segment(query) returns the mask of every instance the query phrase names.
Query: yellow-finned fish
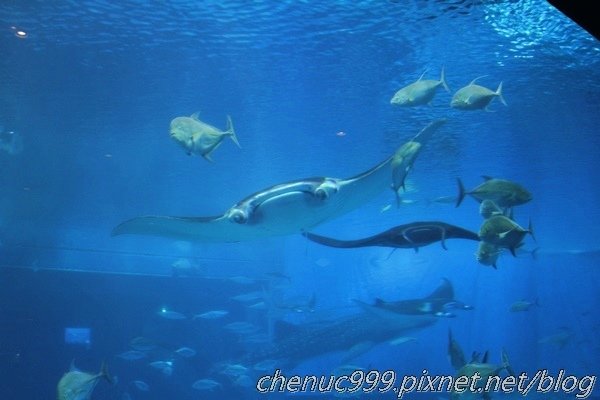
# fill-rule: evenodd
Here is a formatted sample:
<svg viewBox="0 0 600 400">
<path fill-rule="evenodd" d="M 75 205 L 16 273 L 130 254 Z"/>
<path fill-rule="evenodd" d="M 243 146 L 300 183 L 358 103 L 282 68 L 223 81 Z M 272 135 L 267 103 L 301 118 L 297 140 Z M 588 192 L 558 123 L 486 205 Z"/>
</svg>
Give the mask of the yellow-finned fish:
<svg viewBox="0 0 600 400">
<path fill-rule="evenodd" d="M 170 124 L 170 136 L 185 149 L 188 155 L 197 154 L 212 162 L 210 155 L 222 142 L 225 137 L 230 137 L 237 146 L 241 147 L 236 137 L 232 122 L 231 117 L 227 115 L 227 130 L 223 131 L 198 119 L 198 113 L 194 113 L 189 117 L 178 117 L 173 119 Z"/>
<path fill-rule="evenodd" d="M 69 372 L 65 373 L 58 383 L 57 388 L 57 400 L 88 400 L 90 397 L 96 385 L 101 378 L 105 378 L 109 383 L 113 383 L 112 377 L 109 374 L 105 363 L 103 363 L 99 373 L 94 374 L 78 370 L 72 361 L 71 367 Z"/>
<path fill-rule="evenodd" d="M 495 269 L 497 268 L 497 260 L 501 253 L 502 249 L 498 246 L 484 241 L 479 241 L 478 249 L 475 255 L 478 262 L 484 265 L 491 266 Z"/>
<path fill-rule="evenodd" d="M 452 98 L 450 106 L 457 109 L 464 110 L 476 110 L 483 109 L 488 110 L 487 107 L 494 97 L 498 97 L 505 106 L 507 105 L 502 94 L 502 83 L 501 81 L 496 91 L 491 90 L 482 86 L 475 84 L 476 81 L 484 76 L 476 78 L 467 85 L 456 92 Z"/>
<path fill-rule="evenodd" d="M 434 96 L 438 87 L 443 86 L 447 92 L 451 92 L 445 80 L 444 68 L 442 68 L 440 80 L 432 80 L 422 79 L 426 71 L 421 75 L 417 81 L 402 88 L 396 92 L 390 102 L 393 105 L 403 106 L 407 107 L 412 106 L 422 105 L 430 103 Z"/>
<path fill-rule="evenodd" d="M 509 218 L 502 215 L 497 215 L 486 219 L 480 228 L 479 235 L 482 241 L 501 247 L 509 249 L 514 256 L 516 256 L 516 249 L 521 246 L 522 241 L 526 234 L 530 234 L 535 239 L 531 222 L 530 220 L 527 230 Z"/>
<path fill-rule="evenodd" d="M 469 191 L 466 190 L 460 178 L 457 178 L 458 190 L 459 191 L 455 207 L 459 207 L 466 195 L 469 195 L 480 203 L 486 200 L 492 200 L 499 208 L 509 208 L 515 206 L 524 204 L 532 200 L 532 194 L 525 188 L 521 185 L 513 181 L 502 179 L 494 178 L 490 176 L 483 175 L 484 182 Z"/>
</svg>

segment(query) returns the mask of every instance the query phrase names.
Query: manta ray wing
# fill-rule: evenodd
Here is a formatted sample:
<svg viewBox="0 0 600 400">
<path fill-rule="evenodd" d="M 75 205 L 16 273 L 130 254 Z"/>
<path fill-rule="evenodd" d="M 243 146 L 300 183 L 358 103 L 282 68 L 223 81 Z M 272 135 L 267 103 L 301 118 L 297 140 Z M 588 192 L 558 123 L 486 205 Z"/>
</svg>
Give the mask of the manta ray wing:
<svg viewBox="0 0 600 400">
<path fill-rule="evenodd" d="M 133 234 L 150 235 L 205 242 L 236 242 L 303 232 L 320 224 L 358 208 L 389 188 L 392 174 L 391 156 L 367 171 L 349 179 L 321 178 L 311 178 L 273 186 L 244 199 L 221 216 L 205 217 L 145 216 L 131 219 L 120 224 L 113 230 L 112 235 Z M 306 189 L 325 181 L 335 182 L 336 188 L 325 198 L 317 196 Z M 438 127 L 442 125 L 444 120 L 440 120 L 432 123 L 411 140 L 424 144 Z M 238 223 L 230 217 L 231 211 L 241 203 L 249 209 L 250 218 Z"/>
<path fill-rule="evenodd" d="M 389 171 L 386 167 L 389 163 L 388 159 L 375 168 L 357 177 L 340 182 L 338 191 L 329 198 L 320 199 L 304 191 L 296 190 L 281 193 L 270 197 L 259 194 L 266 199 L 259 204 L 253 212 L 252 218 L 246 223 L 238 223 L 227 217 L 227 213 L 221 216 L 209 217 L 142 216 L 123 222 L 113 230 L 112 235 L 131 234 L 150 235 L 206 242 L 236 242 L 302 232 L 328 220 L 352 210 L 365 203 L 385 189 L 383 182 L 389 180 Z"/>
</svg>

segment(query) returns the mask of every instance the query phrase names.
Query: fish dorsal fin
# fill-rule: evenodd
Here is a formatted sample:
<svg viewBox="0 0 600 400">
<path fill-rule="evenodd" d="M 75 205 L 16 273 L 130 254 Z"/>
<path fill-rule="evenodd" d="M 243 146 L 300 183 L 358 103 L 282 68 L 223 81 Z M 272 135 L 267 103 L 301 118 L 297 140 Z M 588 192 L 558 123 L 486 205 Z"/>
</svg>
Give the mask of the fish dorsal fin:
<svg viewBox="0 0 600 400">
<path fill-rule="evenodd" d="M 194 113 L 189 117 L 195 120 L 199 120 L 199 116 L 200 112 L 198 111 Z"/>
<path fill-rule="evenodd" d="M 442 284 L 437 288 L 428 296 L 424 299 L 437 299 L 441 298 L 446 299 L 453 299 L 454 295 L 453 288 L 451 282 L 447 278 L 443 278 Z"/>
<path fill-rule="evenodd" d="M 485 180 L 483 181 L 488 181 L 494 179 L 493 177 L 486 175 L 481 175 L 481 177 Z"/>
<path fill-rule="evenodd" d="M 70 366 L 70 367 L 69 371 L 72 372 L 80 372 L 80 370 L 76 367 L 74 359 L 72 359 Z"/>
<path fill-rule="evenodd" d="M 489 76 L 487 75 L 483 75 L 478 77 L 477 77 L 470 82 L 468 86 L 473 85 L 476 81 L 480 79 Z"/>
<path fill-rule="evenodd" d="M 101 365 L 100 371 L 98 375 L 100 377 L 102 377 L 106 379 L 110 384 L 114 384 L 115 382 L 113 378 L 109 372 L 108 369 L 107 365 L 105 361 L 103 361 Z"/>
<path fill-rule="evenodd" d="M 483 364 L 487 363 L 488 359 L 488 351 L 486 351 L 483 356 L 482 361 L 482 363 L 485 363 Z"/>
<path fill-rule="evenodd" d="M 385 304 L 385 300 L 384 302 L 381 298 L 375 298 L 374 305 L 377 306 L 381 306 Z"/>
<path fill-rule="evenodd" d="M 428 69 L 425 69 L 418 79 L 417 81 L 423 80 L 422 79 L 426 73 L 427 73 Z"/>
</svg>

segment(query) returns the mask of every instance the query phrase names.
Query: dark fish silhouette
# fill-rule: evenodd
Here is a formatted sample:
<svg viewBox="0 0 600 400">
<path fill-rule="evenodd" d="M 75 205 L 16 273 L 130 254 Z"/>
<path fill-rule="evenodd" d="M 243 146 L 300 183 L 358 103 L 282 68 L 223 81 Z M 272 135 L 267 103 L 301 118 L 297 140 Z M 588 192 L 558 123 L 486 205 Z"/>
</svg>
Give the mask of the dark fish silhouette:
<svg viewBox="0 0 600 400">
<path fill-rule="evenodd" d="M 432 315 L 438 317 L 447 317 L 452 318 L 457 316 L 448 310 L 473 310 L 472 306 L 457 300 L 455 300 L 453 287 L 451 283 L 448 279 L 444 278 L 442 284 L 434 291 L 426 297 L 418 299 L 403 300 L 395 301 L 385 301 L 379 298 L 375 299 L 374 307 L 385 309 L 396 313 L 408 315 Z"/>
<path fill-rule="evenodd" d="M 397 226 L 381 233 L 366 238 L 353 240 L 340 240 L 322 236 L 306 232 L 304 234 L 309 240 L 331 247 L 350 248 L 374 246 L 400 248 L 413 248 L 418 252 L 418 248 L 440 241 L 444 249 L 447 249 L 445 243 L 445 239 L 464 239 L 480 241 L 478 234 L 463 228 L 442 222 L 436 221 L 426 221 L 424 222 L 415 222 Z"/>
<path fill-rule="evenodd" d="M 448 333 L 449 342 L 448 340 L 448 355 L 450 362 L 454 369 L 459 370 L 463 366 L 467 364 L 465 356 L 463 351 L 459 344 L 453 337 L 451 330 L 449 328 Z"/>
</svg>

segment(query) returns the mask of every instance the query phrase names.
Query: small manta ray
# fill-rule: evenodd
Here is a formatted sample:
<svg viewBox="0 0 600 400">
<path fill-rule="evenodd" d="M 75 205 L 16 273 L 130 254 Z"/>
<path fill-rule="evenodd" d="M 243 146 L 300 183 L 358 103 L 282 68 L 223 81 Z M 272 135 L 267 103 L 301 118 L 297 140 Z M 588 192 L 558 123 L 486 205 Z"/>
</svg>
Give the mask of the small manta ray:
<svg viewBox="0 0 600 400">
<path fill-rule="evenodd" d="M 412 248 L 416 251 L 421 247 L 440 241 L 443 248 L 447 250 L 445 239 L 463 239 L 479 241 L 480 239 L 477 233 L 447 223 L 436 221 L 416 222 L 400 225 L 378 234 L 366 238 L 353 240 L 340 240 L 305 232 L 304 236 L 313 241 L 327 246 L 341 248 L 351 248 L 375 246 L 398 248 Z"/>
<path fill-rule="evenodd" d="M 442 284 L 427 297 L 420 299 L 403 300 L 391 302 L 384 301 L 376 297 L 373 307 L 384 309 L 398 314 L 415 315 L 432 315 L 438 317 L 454 318 L 456 315 L 448 311 L 451 309 L 472 310 L 473 306 L 468 305 L 454 299 L 454 292 L 452 284 L 448 279 L 444 278 Z"/>
</svg>

